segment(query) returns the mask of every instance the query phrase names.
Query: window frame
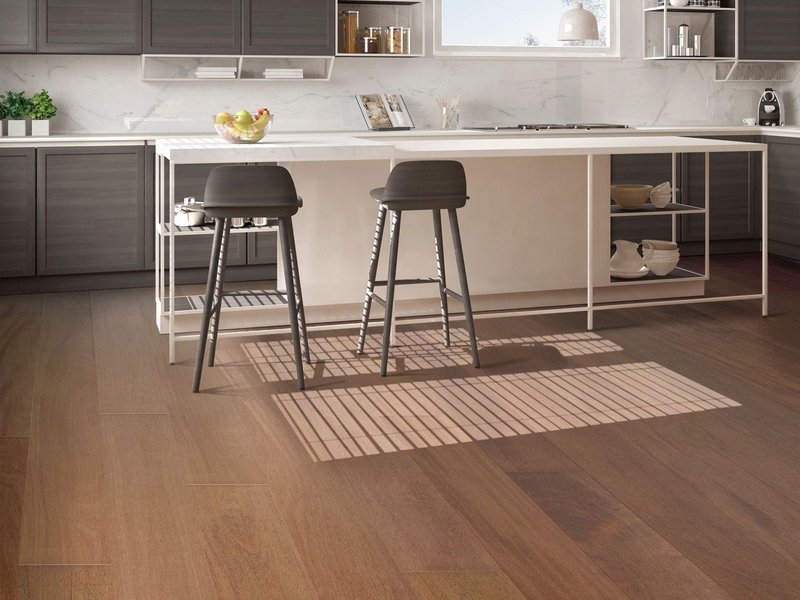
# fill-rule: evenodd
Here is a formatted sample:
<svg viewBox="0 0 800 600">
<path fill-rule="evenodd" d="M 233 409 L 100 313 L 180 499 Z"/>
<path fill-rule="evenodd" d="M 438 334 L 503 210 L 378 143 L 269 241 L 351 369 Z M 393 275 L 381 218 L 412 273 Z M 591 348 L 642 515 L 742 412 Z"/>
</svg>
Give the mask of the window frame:
<svg viewBox="0 0 800 600">
<path fill-rule="evenodd" d="M 564 47 L 516 46 L 442 46 L 442 0 L 433 0 L 433 55 L 439 57 L 469 57 L 543 59 L 595 58 L 599 59 L 620 58 L 620 0 L 609 0 L 609 47 L 568 46 Z"/>
</svg>

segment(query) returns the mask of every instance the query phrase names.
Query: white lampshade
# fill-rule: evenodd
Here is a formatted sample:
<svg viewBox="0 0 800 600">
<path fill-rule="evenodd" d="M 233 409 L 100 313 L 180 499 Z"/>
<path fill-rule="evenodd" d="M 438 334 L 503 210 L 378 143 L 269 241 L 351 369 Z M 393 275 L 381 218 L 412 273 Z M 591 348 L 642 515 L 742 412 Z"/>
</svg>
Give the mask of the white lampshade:
<svg viewBox="0 0 800 600">
<path fill-rule="evenodd" d="M 584 9 L 582 3 L 578 2 L 576 7 L 570 9 L 564 12 L 560 21 L 558 36 L 558 41 L 570 41 L 593 40 L 599 39 L 598 26 L 596 16 L 590 11 Z"/>
</svg>

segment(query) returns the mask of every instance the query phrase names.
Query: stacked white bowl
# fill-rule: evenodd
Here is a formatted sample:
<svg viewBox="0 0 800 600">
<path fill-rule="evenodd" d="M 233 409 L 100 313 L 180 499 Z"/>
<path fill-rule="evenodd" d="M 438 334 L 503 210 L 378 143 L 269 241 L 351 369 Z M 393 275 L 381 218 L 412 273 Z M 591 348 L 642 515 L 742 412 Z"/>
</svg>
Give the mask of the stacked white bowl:
<svg viewBox="0 0 800 600">
<path fill-rule="evenodd" d="M 664 276 L 669 274 L 677 265 L 680 259 L 680 255 L 677 243 L 668 241 L 658 240 L 642 240 L 642 250 L 645 264 L 655 276 Z"/>
</svg>

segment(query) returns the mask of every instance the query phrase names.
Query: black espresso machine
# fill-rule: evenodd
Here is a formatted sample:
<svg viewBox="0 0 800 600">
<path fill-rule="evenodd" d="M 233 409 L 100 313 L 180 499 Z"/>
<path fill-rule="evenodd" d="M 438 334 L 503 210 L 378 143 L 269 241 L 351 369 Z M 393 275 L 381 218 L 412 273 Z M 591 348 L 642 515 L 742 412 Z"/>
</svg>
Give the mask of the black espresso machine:
<svg viewBox="0 0 800 600">
<path fill-rule="evenodd" d="M 758 108 L 758 124 L 761 126 L 781 126 L 784 124 L 783 117 L 783 108 L 780 95 L 771 88 L 766 88 L 759 99 Z"/>
</svg>

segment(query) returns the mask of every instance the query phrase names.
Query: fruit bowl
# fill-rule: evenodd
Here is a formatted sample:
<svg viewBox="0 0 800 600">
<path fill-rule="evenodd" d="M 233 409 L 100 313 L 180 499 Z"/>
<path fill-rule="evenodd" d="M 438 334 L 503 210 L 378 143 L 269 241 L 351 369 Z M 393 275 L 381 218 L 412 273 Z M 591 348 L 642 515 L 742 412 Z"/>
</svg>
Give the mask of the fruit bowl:
<svg viewBox="0 0 800 600">
<path fill-rule="evenodd" d="M 631 210 L 640 208 L 647 201 L 654 186 L 641 184 L 613 184 L 610 191 L 612 199 L 622 208 Z"/>
<path fill-rule="evenodd" d="M 242 109 L 233 115 L 223 112 L 214 116 L 214 125 L 217 133 L 227 142 L 239 144 L 250 144 L 259 142 L 265 135 L 271 126 L 274 116 L 265 109 L 260 109 L 256 115 Z"/>
</svg>

